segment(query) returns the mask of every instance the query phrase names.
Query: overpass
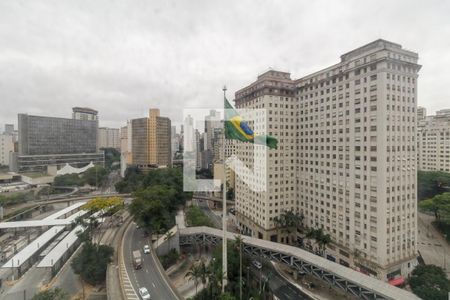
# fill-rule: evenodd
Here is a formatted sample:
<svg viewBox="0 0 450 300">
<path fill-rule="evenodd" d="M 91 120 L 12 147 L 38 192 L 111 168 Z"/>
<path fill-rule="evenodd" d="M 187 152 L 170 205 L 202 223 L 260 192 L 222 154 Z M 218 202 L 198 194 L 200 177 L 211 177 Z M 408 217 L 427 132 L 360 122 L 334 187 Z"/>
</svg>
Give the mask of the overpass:
<svg viewBox="0 0 450 300">
<path fill-rule="evenodd" d="M 322 257 L 318 256 L 299 248 L 246 236 L 241 236 L 243 241 L 243 251 L 252 256 L 261 257 L 287 265 L 299 271 L 302 271 L 314 276 L 340 289 L 361 299 L 372 300 L 392 300 L 402 299 L 421 300 L 417 296 L 405 290 L 393 286 L 387 283 L 336 263 L 330 261 Z M 190 227 L 179 229 L 179 246 L 188 245 L 204 244 L 221 245 L 223 234 L 221 230 L 208 227 Z M 234 240 L 237 234 L 229 232 L 226 233 L 228 240 Z"/>
<path fill-rule="evenodd" d="M 211 196 L 200 195 L 198 194 L 194 194 L 193 197 L 193 199 L 208 201 L 210 201 L 217 202 L 221 204 L 223 203 L 223 200 L 224 199 Z M 227 205 L 235 205 L 235 201 L 229 200 L 227 200 Z"/>
</svg>

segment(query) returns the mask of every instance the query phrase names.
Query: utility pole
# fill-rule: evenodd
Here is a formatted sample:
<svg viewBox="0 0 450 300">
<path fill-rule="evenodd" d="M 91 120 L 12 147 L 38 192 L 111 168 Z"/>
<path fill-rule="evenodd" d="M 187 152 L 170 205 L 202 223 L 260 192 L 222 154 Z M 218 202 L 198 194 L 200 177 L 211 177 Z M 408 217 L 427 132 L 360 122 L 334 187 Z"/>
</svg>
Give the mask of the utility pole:
<svg viewBox="0 0 450 300">
<path fill-rule="evenodd" d="M 222 261 L 223 262 L 222 269 L 223 274 L 222 281 L 222 293 L 225 293 L 225 288 L 227 284 L 227 235 L 226 237 L 227 229 L 227 220 L 226 213 L 227 215 L 226 204 L 227 204 L 226 199 L 226 187 L 227 183 L 226 181 L 225 160 L 226 162 L 225 153 L 226 155 L 225 146 L 226 139 L 225 130 L 225 124 L 224 122 L 223 144 L 223 211 L 222 215 L 223 237 L 222 236 L 223 243 L 222 248 L 223 246 Z M 226 98 L 226 91 L 227 89 L 225 85 L 223 88 L 224 96 L 224 101 Z M 226 123 L 225 116 L 225 111 L 224 114 L 224 121 Z"/>
</svg>

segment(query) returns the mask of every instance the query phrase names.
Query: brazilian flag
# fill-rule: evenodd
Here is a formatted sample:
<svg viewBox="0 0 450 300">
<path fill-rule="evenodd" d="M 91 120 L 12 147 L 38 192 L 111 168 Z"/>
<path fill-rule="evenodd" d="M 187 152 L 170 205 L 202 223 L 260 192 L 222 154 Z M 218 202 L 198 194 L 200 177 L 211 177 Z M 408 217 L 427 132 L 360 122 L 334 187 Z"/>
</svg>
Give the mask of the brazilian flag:
<svg viewBox="0 0 450 300">
<path fill-rule="evenodd" d="M 255 135 L 252 129 L 248 125 L 235 110 L 225 97 L 224 99 L 225 115 L 225 137 L 228 139 L 233 139 L 238 140 L 243 142 L 247 142 L 267 146 L 271 149 L 277 149 L 277 139 L 273 137 L 264 135 Z"/>
</svg>

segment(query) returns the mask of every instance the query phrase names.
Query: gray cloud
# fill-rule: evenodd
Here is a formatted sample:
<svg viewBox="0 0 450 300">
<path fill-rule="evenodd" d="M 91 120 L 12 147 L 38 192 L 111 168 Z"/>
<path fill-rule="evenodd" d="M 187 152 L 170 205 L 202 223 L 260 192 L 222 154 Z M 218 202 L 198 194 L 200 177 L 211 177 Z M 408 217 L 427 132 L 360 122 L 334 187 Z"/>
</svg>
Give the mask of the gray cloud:
<svg viewBox="0 0 450 300">
<path fill-rule="evenodd" d="M 159 107 L 162 113 L 179 122 L 182 116 L 182 107 L 209 108 L 222 106 L 222 84 L 228 84 L 230 99 L 236 90 L 253 81 L 257 75 L 270 67 L 291 72 L 294 79 L 338 62 L 341 54 L 378 38 L 384 38 L 398 43 L 419 53 L 423 68 L 420 73 L 419 88 L 419 104 L 427 107 L 430 112 L 449 106 L 450 90 L 446 88 L 450 74 L 450 22 L 448 18 L 449 1 L 187 1 L 1 1 L 0 5 L 0 123 L 16 122 L 17 113 L 70 116 L 72 106 L 88 106 L 99 110 L 102 126 L 120 126 L 128 119 L 143 116 L 150 107 Z"/>
</svg>

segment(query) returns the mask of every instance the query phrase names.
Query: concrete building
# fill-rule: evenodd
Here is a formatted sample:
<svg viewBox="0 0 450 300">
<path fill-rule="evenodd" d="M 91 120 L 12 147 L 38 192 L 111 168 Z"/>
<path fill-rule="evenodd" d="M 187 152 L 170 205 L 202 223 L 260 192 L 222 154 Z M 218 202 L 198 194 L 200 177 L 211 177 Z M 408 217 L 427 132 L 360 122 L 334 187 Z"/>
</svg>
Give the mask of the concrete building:
<svg viewBox="0 0 450 300">
<path fill-rule="evenodd" d="M 14 143 L 18 141 L 18 130 L 15 130 L 14 125 L 15 124 L 5 124 L 4 134 L 3 132 L 3 134 L 12 136 L 13 141 Z"/>
<path fill-rule="evenodd" d="M 14 124 L 5 124 L 4 134 L 12 135 L 14 132 Z"/>
<path fill-rule="evenodd" d="M 428 116 L 418 121 L 417 134 L 417 149 L 418 169 L 424 171 L 441 171 L 450 172 L 450 109 L 438 111 L 435 116 Z"/>
<path fill-rule="evenodd" d="M 18 172 L 46 172 L 48 167 L 56 165 L 58 169 L 68 163 L 75 167 L 81 167 L 92 162 L 98 164 L 104 164 L 104 154 L 97 151 L 97 138 L 98 120 L 71 119 L 39 116 L 35 116 L 24 114 L 19 114 L 18 119 L 19 131 L 18 152 L 12 155 L 13 161 L 10 165 L 10 170 Z"/>
<path fill-rule="evenodd" d="M 163 167 L 172 166 L 171 138 L 171 122 L 169 118 L 159 116 L 159 109 L 150 109 L 149 114 L 149 118 L 132 119 L 132 164 L 142 168 Z"/>
<path fill-rule="evenodd" d="M 420 122 L 418 121 L 423 120 L 425 119 L 427 114 L 426 109 L 426 108 L 419 106 L 417 108 L 417 121 Z"/>
<path fill-rule="evenodd" d="M 304 216 L 304 226 L 311 228 L 321 228 L 332 237 L 332 242 L 325 251 L 327 258 L 384 280 L 400 275 L 406 276 L 416 265 L 417 224 L 416 165 L 416 124 L 418 61 L 418 54 L 404 49 L 401 45 L 383 40 L 378 40 L 342 55 L 339 63 L 293 81 L 287 72 L 269 71 L 259 76 L 257 81 L 235 93 L 236 108 L 258 108 L 267 110 L 267 132 L 279 139 L 278 150 L 269 150 L 266 160 L 268 189 L 262 193 L 250 190 L 240 177 L 248 174 L 236 176 L 236 206 L 241 228 L 246 234 L 283 243 L 289 242 L 287 234 L 277 229 L 274 219 L 287 210 L 292 210 Z M 244 143 L 236 143 L 236 155 L 253 169 L 253 149 L 260 146 Z"/>
<path fill-rule="evenodd" d="M 176 153 L 179 152 L 180 148 L 180 137 L 177 133 L 176 130 L 176 126 L 171 126 L 171 144 L 172 158 L 175 158 Z"/>
<path fill-rule="evenodd" d="M 125 176 L 125 172 L 127 167 L 132 164 L 132 128 L 131 121 L 127 121 L 127 126 L 121 127 L 120 132 L 120 141 L 121 163 L 121 176 L 123 177 Z"/>
<path fill-rule="evenodd" d="M 5 166 L 9 166 L 10 160 L 10 153 L 14 151 L 14 145 L 13 136 L 8 134 L 1 134 L 0 137 L 0 165 Z"/>
<path fill-rule="evenodd" d="M 98 111 L 95 110 L 90 108 L 76 107 L 72 108 L 73 111 L 72 116 L 73 119 L 89 121 L 97 121 L 98 119 Z"/>
<path fill-rule="evenodd" d="M 120 134 L 119 129 L 113 128 L 100 127 L 98 130 L 98 147 L 99 149 L 106 148 L 111 148 L 120 149 Z"/>
</svg>

